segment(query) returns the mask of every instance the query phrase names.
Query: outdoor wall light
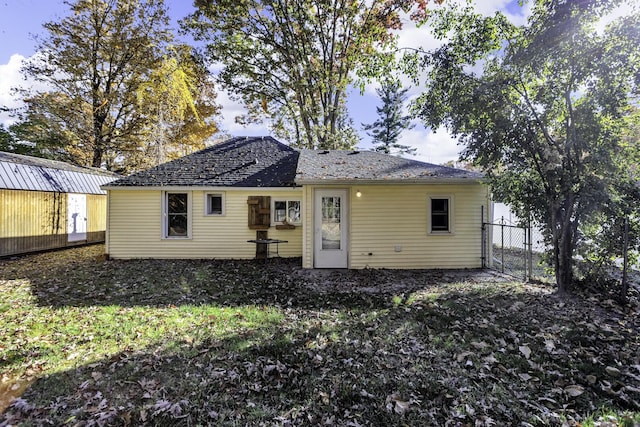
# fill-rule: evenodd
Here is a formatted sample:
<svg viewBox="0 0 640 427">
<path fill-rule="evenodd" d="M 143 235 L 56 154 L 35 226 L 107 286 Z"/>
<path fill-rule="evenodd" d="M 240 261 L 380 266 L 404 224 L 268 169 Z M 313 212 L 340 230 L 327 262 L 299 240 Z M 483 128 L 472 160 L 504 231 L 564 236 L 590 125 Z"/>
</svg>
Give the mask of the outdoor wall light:
<svg viewBox="0 0 640 427">
<path fill-rule="evenodd" d="M 357 190 L 356 193 L 356 197 L 360 198 L 362 195 L 362 194 L 360 190 Z"/>
</svg>

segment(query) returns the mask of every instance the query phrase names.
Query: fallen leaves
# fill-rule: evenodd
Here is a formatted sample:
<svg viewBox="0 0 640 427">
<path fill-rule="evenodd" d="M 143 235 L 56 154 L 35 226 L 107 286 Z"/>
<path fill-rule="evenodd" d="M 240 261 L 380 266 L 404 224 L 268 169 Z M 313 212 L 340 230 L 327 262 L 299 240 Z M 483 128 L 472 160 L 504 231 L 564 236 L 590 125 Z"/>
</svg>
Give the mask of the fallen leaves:
<svg viewBox="0 0 640 427">
<path fill-rule="evenodd" d="M 573 384 L 575 385 L 571 385 L 564 387 L 564 391 L 568 396 L 572 397 L 576 397 L 582 395 L 585 391 L 584 387 L 577 385 Z"/>
<path fill-rule="evenodd" d="M 610 366 L 606 366 L 605 368 L 605 372 L 610 376 L 616 378 L 621 376 L 621 371 L 617 368 Z"/>
<path fill-rule="evenodd" d="M 600 407 L 640 412 L 640 320 L 635 312 L 621 310 L 596 298 L 557 298 L 548 287 L 499 282 L 496 276 L 486 272 L 404 271 L 373 270 L 322 272 L 301 270 L 296 261 L 274 260 L 270 263 L 154 260 L 96 262 L 78 255 L 91 250 L 84 248 L 55 262 L 56 254 L 44 254 L 7 264 L 0 260 L 0 305 L 4 321 L 0 326 L 0 361 L 19 377 L 29 375 L 40 378 L 0 416 L 0 422 L 93 425 L 125 424 L 204 425 L 477 425 L 574 425 Z"/>
<path fill-rule="evenodd" d="M 529 360 L 531 355 L 531 350 L 527 345 L 523 345 L 518 347 L 519 351 L 523 354 L 526 359 Z"/>
<path fill-rule="evenodd" d="M 410 404 L 410 402 L 401 398 L 399 393 L 396 392 L 388 396 L 385 401 L 386 409 L 400 415 L 404 415 L 408 411 Z"/>
</svg>

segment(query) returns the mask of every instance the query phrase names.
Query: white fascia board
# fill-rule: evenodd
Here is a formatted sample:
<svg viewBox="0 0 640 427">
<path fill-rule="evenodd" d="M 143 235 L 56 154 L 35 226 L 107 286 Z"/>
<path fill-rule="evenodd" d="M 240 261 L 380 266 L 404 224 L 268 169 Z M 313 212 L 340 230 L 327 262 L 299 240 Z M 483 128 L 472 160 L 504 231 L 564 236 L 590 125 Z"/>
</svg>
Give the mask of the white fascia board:
<svg viewBox="0 0 640 427">
<path fill-rule="evenodd" d="M 435 178 L 431 179 L 401 179 L 379 180 L 325 180 L 297 180 L 295 184 L 302 185 L 347 185 L 351 186 L 356 185 L 387 185 L 391 184 L 395 185 L 402 184 L 417 185 L 421 184 L 425 185 L 446 184 L 454 185 L 467 184 L 485 184 L 482 178 Z"/>
<path fill-rule="evenodd" d="M 108 184 L 100 187 L 105 190 L 119 190 L 142 191 L 211 191 L 245 191 L 270 192 L 283 192 L 302 191 L 302 186 L 288 187 L 244 187 L 222 186 L 109 186 Z"/>
</svg>

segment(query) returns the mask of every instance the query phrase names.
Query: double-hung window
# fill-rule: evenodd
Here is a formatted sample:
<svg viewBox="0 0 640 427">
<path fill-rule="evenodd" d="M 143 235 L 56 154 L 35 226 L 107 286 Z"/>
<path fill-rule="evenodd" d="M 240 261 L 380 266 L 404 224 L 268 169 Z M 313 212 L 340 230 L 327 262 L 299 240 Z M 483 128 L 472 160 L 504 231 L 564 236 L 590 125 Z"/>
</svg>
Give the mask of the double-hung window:
<svg viewBox="0 0 640 427">
<path fill-rule="evenodd" d="M 274 197 L 272 210 L 273 214 L 272 221 L 275 224 L 281 224 L 285 223 L 297 225 L 301 224 L 301 201 L 297 200 L 275 199 Z"/>
<path fill-rule="evenodd" d="M 165 192 L 163 203 L 163 238 L 189 238 L 190 210 L 189 193 L 185 192 Z"/>
<path fill-rule="evenodd" d="M 451 196 L 434 196 L 429 198 L 429 232 L 435 234 L 444 234 L 453 232 L 452 216 L 453 200 Z"/>
</svg>

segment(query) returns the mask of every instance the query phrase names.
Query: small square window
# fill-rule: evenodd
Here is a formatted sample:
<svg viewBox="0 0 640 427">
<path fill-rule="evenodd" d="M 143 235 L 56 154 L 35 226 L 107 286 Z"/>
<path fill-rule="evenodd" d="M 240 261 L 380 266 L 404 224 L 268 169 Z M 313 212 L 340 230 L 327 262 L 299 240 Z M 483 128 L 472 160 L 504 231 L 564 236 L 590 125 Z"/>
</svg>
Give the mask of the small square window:
<svg viewBox="0 0 640 427">
<path fill-rule="evenodd" d="M 207 193 L 205 203 L 205 215 L 209 215 L 216 216 L 224 215 L 224 194 L 220 193 Z"/>
<path fill-rule="evenodd" d="M 299 224 L 301 221 L 301 201 L 287 201 L 287 221 L 294 224 Z"/>
<path fill-rule="evenodd" d="M 278 224 L 286 223 L 293 224 L 301 224 L 301 202 L 298 200 L 274 200 L 273 205 L 273 223 Z"/>
<path fill-rule="evenodd" d="M 284 222 L 286 219 L 287 208 L 286 205 L 287 205 L 286 201 L 275 201 L 274 204 L 274 221 L 277 222 Z"/>
</svg>

